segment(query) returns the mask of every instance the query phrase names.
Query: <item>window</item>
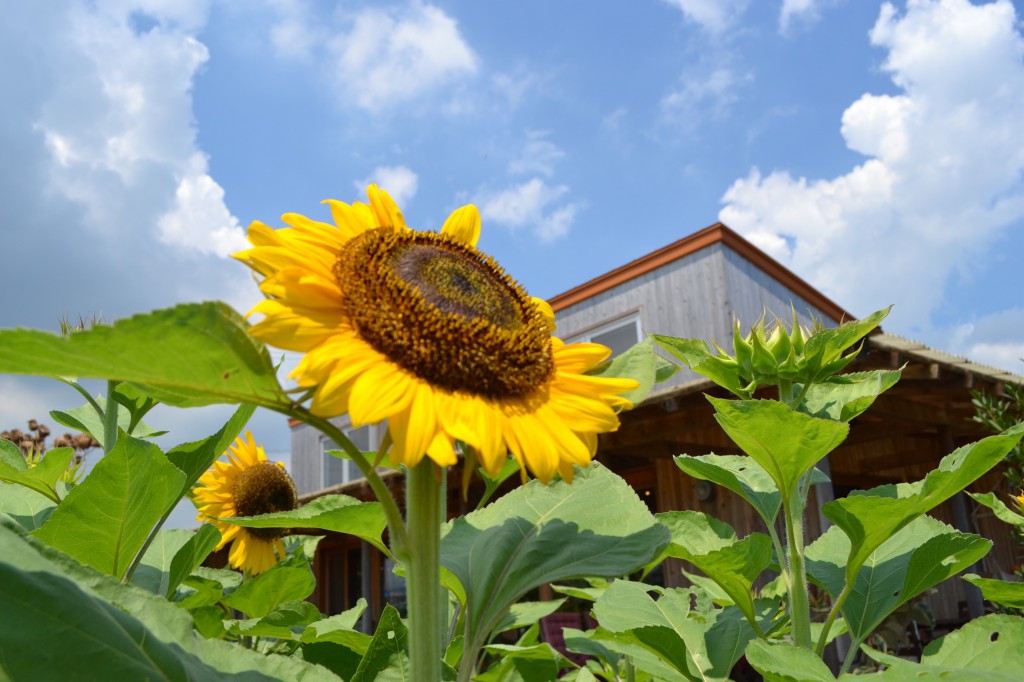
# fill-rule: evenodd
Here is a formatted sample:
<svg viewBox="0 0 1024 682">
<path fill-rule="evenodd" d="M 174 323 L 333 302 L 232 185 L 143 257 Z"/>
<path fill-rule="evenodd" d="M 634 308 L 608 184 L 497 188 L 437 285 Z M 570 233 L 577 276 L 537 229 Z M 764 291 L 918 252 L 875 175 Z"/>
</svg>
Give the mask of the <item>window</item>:
<svg viewBox="0 0 1024 682">
<path fill-rule="evenodd" d="M 639 315 L 635 313 L 627 317 L 616 320 L 569 339 L 569 342 L 591 342 L 601 344 L 611 348 L 613 357 L 627 350 L 640 341 L 641 335 Z"/>
<path fill-rule="evenodd" d="M 321 447 L 324 465 L 323 472 L 323 487 L 329 487 L 361 479 L 363 475 L 357 466 L 351 460 L 328 454 L 329 450 L 341 450 L 342 448 L 333 440 L 325 437 L 321 439 Z M 374 450 L 379 442 L 378 434 L 380 429 L 386 428 L 382 425 L 365 425 L 358 428 L 343 428 L 344 433 L 360 451 L 365 452 Z"/>
</svg>

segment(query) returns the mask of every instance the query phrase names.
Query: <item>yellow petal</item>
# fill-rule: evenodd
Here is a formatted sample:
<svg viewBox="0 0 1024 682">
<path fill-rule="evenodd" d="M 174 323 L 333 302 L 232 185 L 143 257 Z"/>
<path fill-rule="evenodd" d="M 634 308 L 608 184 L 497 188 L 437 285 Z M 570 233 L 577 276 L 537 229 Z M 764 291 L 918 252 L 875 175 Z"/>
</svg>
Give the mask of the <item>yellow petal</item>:
<svg viewBox="0 0 1024 682">
<path fill-rule="evenodd" d="M 479 211 L 475 205 L 469 204 L 454 211 L 445 222 L 442 228 L 441 233 L 467 246 L 476 247 L 481 231 L 481 217 Z"/>
<path fill-rule="evenodd" d="M 367 193 L 378 224 L 379 226 L 400 229 L 407 229 L 402 213 L 389 194 L 375 184 L 371 184 L 367 189 Z"/>
</svg>

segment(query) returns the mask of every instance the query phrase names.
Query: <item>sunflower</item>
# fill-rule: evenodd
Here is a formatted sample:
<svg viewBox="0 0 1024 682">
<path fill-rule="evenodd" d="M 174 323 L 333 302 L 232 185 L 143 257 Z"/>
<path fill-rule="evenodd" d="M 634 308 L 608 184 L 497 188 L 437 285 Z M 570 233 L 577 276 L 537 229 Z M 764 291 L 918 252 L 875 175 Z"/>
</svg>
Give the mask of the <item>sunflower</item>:
<svg viewBox="0 0 1024 682">
<path fill-rule="evenodd" d="M 618 428 L 617 410 L 631 405 L 620 395 L 638 386 L 634 380 L 591 377 L 584 374 L 610 356 L 608 348 L 594 343 L 566 344 L 551 335 L 555 318 L 548 303 L 531 297 L 491 258 L 476 249 L 482 223 L 478 209 L 470 204 L 454 211 L 438 233 L 410 230 L 392 198 L 374 184 L 368 188 L 369 204 L 328 201 L 334 225 L 290 213 L 281 217 L 288 227 L 275 230 L 257 221 L 249 227 L 248 238 L 254 247 L 234 255 L 264 277 L 259 285 L 266 297 L 249 312 L 263 316 L 250 333 L 271 345 L 305 354 L 292 374 L 299 386 L 313 391 L 311 412 L 329 418 L 348 412 L 354 427 L 386 420 L 392 443 L 390 463 L 415 467 L 425 455 L 442 467 L 456 463 L 455 440 L 467 445 L 467 454 L 493 475 L 500 471 L 508 451 L 536 477 L 547 483 L 557 472 L 571 480 L 574 465 L 588 465 L 596 449 L 597 434 Z"/>
<path fill-rule="evenodd" d="M 281 463 L 268 462 L 263 447 L 256 444 L 251 433 L 247 431 L 244 438 L 238 437 L 227 453 L 228 462 L 218 461 L 200 478 L 194 492 L 194 500 L 199 512 L 197 520 L 212 523 L 221 531 L 221 540 L 216 549 L 220 549 L 230 542 L 229 561 L 232 567 L 244 570 L 254 575 L 264 572 L 274 566 L 285 554 L 281 529 L 265 528 L 248 528 L 218 521 L 219 518 L 252 516 L 295 509 L 297 505 L 297 493 L 293 482 Z"/>
</svg>

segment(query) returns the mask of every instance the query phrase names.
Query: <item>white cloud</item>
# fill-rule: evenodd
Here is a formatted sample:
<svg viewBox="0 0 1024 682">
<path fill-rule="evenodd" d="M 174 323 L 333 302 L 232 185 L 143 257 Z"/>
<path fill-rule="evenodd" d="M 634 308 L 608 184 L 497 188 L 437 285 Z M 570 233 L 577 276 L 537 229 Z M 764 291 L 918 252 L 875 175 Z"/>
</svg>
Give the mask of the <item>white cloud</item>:
<svg viewBox="0 0 1024 682">
<path fill-rule="evenodd" d="M 680 10 L 689 19 L 711 33 L 721 33 L 736 24 L 746 9 L 749 0 L 664 0 L 669 4 Z"/>
<path fill-rule="evenodd" d="M 215 254 L 224 258 L 249 246 L 237 219 L 227 209 L 224 203 L 224 190 L 207 172 L 206 158 L 198 153 L 193 156 L 192 167 L 178 184 L 174 208 L 158 218 L 159 237 L 165 243 L 180 246 L 206 254 Z"/>
<path fill-rule="evenodd" d="M 812 23 L 818 19 L 820 10 L 821 0 L 783 0 L 779 18 L 779 27 L 780 33 L 785 34 L 789 32 L 792 27 L 794 20 L 798 20 L 808 23 Z"/>
<path fill-rule="evenodd" d="M 569 191 L 569 187 L 565 185 L 550 186 L 542 179 L 535 177 L 523 183 L 498 191 L 481 191 L 474 201 L 480 208 L 484 221 L 494 221 L 513 229 L 530 226 L 542 241 L 550 242 L 566 235 L 571 227 L 582 204 L 578 202 L 560 202 Z"/>
<path fill-rule="evenodd" d="M 976 7 L 963 0 L 912 0 L 903 16 L 886 3 L 870 36 L 873 43 L 888 50 L 883 67 L 902 91 L 895 95 L 864 95 L 847 109 L 842 118 L 842 133 L 849 147 L 870 157 L 847 173 L 830 179 L 797 179 L 782 170 L 764 176 L 756 169 L 727 189 L 719 217 L 858 315 L 892 303 L 898 304 L 889 322 L 924 330 L 937 307 L 951 277 L 980 265 L 982 255 L 1000 234 L 1024 220 L 1024 46 L 1012 5 L 1004 0 Z"/>
<path fill-rule="evenodd" d="M 709 114 L 720 117 L 728 113 L 731 106 L 739 99 L 742 88 L 753 80 L 751 73 L 739 73 L 727 63 L 728 58 L 721 54 L 718 61 L 706 65 L 696 64 L 683 74 L 680 85 L 663 97 L 660 104 L 664 115 L 690 129 L 696 128 L 701 120 Z"/>
<path fill-rule="evenodd" d="M 955 353 L 965 355 L 982 363 L 1019 374 L 1024 375 L 1024 308 L 1014 308 L 980 317 L 972 322 L 956 326 L 949 338 L 950 350 Z"/>
<path fill-rule="evenodd" d="M 368 185 L 374 183 L 386 190 L 400 207 L 405 207 L 408 201 L 414 197 L 418 189 L 418 175 L 406 166 L 377 166 L 367 178 L 354 183 L 358 193 L 362 194 Z"/>
<path fill-rule="evenodd" d="M 555 163 L 565 157 L 564 152 L 548 139 L 548 131 L 528 131 L 526 135 L 526 142 L 520 154 L 510 162 L 508 169 L 511 174 L 541 174 L 549 177 L 553 174 Z"/>
<path fill-rule="evenodd" d="M 413 99 L 432 89 L 477 72 L 477 57 L 460 33 L 456 21 L 434 5 L 414 3 L 403 9 L 389 9 L 366 8 L 359 12 L 350 31 L 334 39 L 330 45 L 335 61 L 335 73 L 344 92 L 352 94 L 360 107 L 375 111 Z"/>
</svg>

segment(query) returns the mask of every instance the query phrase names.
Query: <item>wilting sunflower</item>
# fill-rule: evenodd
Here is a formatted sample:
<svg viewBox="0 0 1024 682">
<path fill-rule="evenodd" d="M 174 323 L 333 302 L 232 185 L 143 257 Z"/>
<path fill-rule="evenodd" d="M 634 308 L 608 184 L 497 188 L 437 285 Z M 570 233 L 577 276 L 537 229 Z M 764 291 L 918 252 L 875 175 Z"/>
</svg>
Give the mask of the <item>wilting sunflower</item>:
<svg viewBox="0 0 1024 682">
<path fill-rule="evenodd" d="M 634 380 L 585 376 L 611 352 L 599 344 L 566 344 L 551 335 L 554 314 L 546 302 L 531 297 L 491 258 L 475 249 L 482 225 L 477 207 L 468 204 L 452 213 L 439 233 L 410 230 L 391 196 L 373 184 L 368 189 L 370 204 L 327 201 L 335 224 L 321 223 L 293 213 L 281 218 L 289 227 L 275 230 L 257 221 L 249 227 L 248 238 L 254 247 L 235 255 L 264 277 L 259 287 L 267 298 L 251 310 L 265 317 L 250 329 L 255 336 L 279 348 L 306 353 L 292 374 L 301 387 L 314 389 L 311 411 L 326 418 L 348 412 L 354 426 L 388 420 L 391 463 L 415 466 L 425 454 L 442 467 L 455 464 L 454 441 L 463 441 L 487 472 L 497 474 L 509 451 L 539 479 L 548 482 L 557 471 L 571 480 L 573 464 L 586 465 L 595 453 L 597 434 L 618 428 L 617 410 L 630 404 L 620 395 L 638 386 Z"/>
<path fill-rule="evenodd" d="M 286 556 L 280 529 L 266 528 L 247 528 L 218 521 L 219 518 L 252 516 L 295 509 L 297 505 L 297 495 L 294 483 L 282 464 L 268 461 L 262 446 L 256 444 L 250 432 L 246 432 L 245 438 L 238 437 L 227 453 L 228 462 L 218 461 L 200 478 L 194 492 L 194 500 L 200 512 L 196 520 L 213 523 L 221 532 L 221 541 L 216 549 L 220 549 L 230 542 L 229 562 L 232 566 L 256 575 L 269 569 Z"/>
</svg>

